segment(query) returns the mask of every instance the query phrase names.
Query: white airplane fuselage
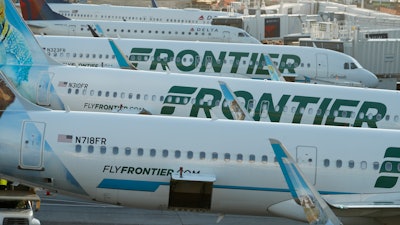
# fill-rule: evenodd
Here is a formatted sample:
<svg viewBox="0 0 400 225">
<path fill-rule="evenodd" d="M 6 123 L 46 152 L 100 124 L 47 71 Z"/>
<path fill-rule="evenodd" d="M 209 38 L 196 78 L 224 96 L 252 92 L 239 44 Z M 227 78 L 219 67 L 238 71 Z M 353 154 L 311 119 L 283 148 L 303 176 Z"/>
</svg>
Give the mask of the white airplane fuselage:
<svg viewBox="0 0 400 225">
<path fill-rule="evenodd" d="M 1 166 L 0 173 L 5 177 L 28 184 L 79 195 L 99 201 L 114 204 L 151 209 L 184 208 L 203 211 L 257 215 L 268 215 L 268 207 L 292 199 L 278 165 L 274 160 L 274 154 L 267 138 L 283 140 L 290 153 L 296 156 L 300 167 L 310 181 L 323 195 L 352 194 L 365 194 L 394 192 L 398 187 L 397 183 L 392 187 L 377 187 L 380 177 L 388 174 L 397 177 L 389 171 L 384 172 L 385 153 L 399 147 L 398 140 L 399 131 L 389 130 L 348 128 L 237 121 L 181 118 L 139 115 L 53 111 L 23 111 L 16 102 L 9 106 L 10 111 L 3 114 L 0 119 Z M 182 207 L 178 206 L 183 194 L 196 198 L 199 187 L 186 183 L 170 191 L 172 183 L 180 180 L 187 182 L 195 180 L 207 187 L 200 203 L 193 203 Z M 178 175 L 182 167 L 182 178 Z"/>
<path fill-rule="evenodd" d="M 261 45 L 226 43 L 183 42 L 179 41 L 152 40 L 112 39 L 128 58 L 140 70 L 165 71 L 206 75 L 261 79 L 266 79 L 270 77 L 264 57 L 268 54 L 284 76 L 293 77 L 300 82 L 304 82 L 305 76 L 309 78 L 330 80 L 332 84 L 347 85 L 342 80 L 349 82 L 350 87 L 354 82 L 367 87 L 375 87 L 378 83 L 376 76 L 364 68 L 353 58 L 345 54 L 325 49 L 294 46 Z M 97 67 L 110 67 L 115 68 L 119 67 L 107 38 L 70 37 L 37 35 L 36 38 L 47 54 L 58 61 L 70 65 Z"/>
<path fill-rule="evenodd" d="M 234 78 L 160 73 L 158 72 L 125 70 L 102 68 L 92 68 L 61 66 L 51 66 L 46 68 L 36 67 L 30 69 L 37 74 L 42 74 L 42 76 L 31 76 L 27 82 L 17 86 L 21 93 L 25 93 L 31 101 L 55 109 L 68 109 L 78 111 L 122 112 L 130 113 L 144 110 L 156 115 L 166 115 L 186 117 L 205 117 L 210 118 L 214 116 L 221 119 L 232 119 L 232 115 L 219 85 L 219 81 L 224 81 L 232 90 L 244 107 L 256 121 L 263 121 L 325 125 L 399 129 L 400 106 L 396 104 L 399 92 L 386 90 L 344 87 L 328 85 L 315 85 L 286 82 L 276 82 Z"/>
<path fill-rule="evenodd" d="M 28 20 L 27 23 L 35 34 L 81 36 L 91 37 L 93 36 L 89 29 L 88 25 L 92 26 L 94 29 L 96 24 L 101 27 L 103 34 L 107 37 L 115 37 L 139 39 L 177 40 L 186 41 L 224 42 L 261 44 L 260 42 L 243 30 L 235 27 L 212 25 L 188 24 L 179 24 L 154 22 L 148 23 L 136 22 L 114 21 L 79 20 L 78 20 Z"/>
<path fill-rule="evenodd" d="M 73 19 L 94 20 L 125 21 L 148 22 L 177 23 L 202 24 L 210 24 L 213 18 L 218 16 L 239 15 L 236 13 L 231 13 L 219 11 L 203 10 L 192 8 L 181 9 L 163 8 L 132 7 L 130 6 L 120 6 L 104 4 L 99 5 L 95 4 L 61 4 L 49 4 L 50 7 L 56 12 L 66 17 Z"/>
</svg>

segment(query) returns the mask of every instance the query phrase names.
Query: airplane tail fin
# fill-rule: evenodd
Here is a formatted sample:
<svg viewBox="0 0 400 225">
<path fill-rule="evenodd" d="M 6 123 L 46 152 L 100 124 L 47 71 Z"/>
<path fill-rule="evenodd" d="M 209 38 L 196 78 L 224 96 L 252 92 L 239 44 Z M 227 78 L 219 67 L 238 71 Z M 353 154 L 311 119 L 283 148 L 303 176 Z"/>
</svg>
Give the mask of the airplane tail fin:
<svg viewBox="0 0 400 225">
<path fill-rule="evenodd" d="M 157 4 L 156 0 L 151 0 L 152 4 L 152 8 L 158 8 L 158 4 Z"/>
<path fill-rule="evenodd" d="M 317 225 L 342 225 L 341 221 L 340 221 L 322 198 L 318 192 L 308 181 L 290 154 L 279 140 L 274 139 L 270 139 L 270 142 L 279 164 L 293 198 L 303 209 L 309 224 Z"/>
<path fill-rule="evenodd" d="M 45 0 L 20 0 L 21 11 L 24 19 L 27 20 L 70 20 L 70 19 L 53 11 L 50 7 Z"/>
<path fill-rule="evenodd" d="M 0 100 L 0 118 L 7 109 L 7 108 L 12 106 L 10 105 L 16 103 L 18 104 L 13 105 L 13 111 L 48 111 L 49 109 L 44 108 L 34 104 L 26 99 L 20 93 L 12 83 L 2 71 L 0 71 L 0 93 L 1 91 Z"/>
<path fill-rule="evenodd" d="M 0 0 L 0 1 L 4 2 L 5 12 L 5 16 L 1 33 L 1 38 L 2 40 L 0 44 L 5 48 L 5 60 L 0 60 L 0 65 L 15 66 L 24 67 L 26 68 L 19 68 L 23 71 L 16 75 L 21 76 L 26 76 L 32 65 L 61 65 L 49 57 L 38 43 L 33 34 L 16 9 L 11 0 Z"/>
</svg>

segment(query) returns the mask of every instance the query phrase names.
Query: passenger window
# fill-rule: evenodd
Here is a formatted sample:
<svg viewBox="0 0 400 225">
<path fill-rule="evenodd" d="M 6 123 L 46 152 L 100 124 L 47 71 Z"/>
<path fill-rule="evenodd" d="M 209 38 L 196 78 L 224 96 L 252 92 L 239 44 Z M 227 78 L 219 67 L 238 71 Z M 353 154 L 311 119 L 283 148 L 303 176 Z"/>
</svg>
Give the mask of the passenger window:
<svg viewBox="0 0 400 225">
<path fill-rule="evenodd" d="M 385 162 L 385 171 L 387 172 L 391 172 L 393 167 L 391 162 Z"/>
<path fill-rule="evenodd" d="M 265 155 L 263 155 L 261 159 L 262 163 L 267 163 L 268 161 L 268 157 Z"/>
<path fill-rule="evenodd" d="M 342 160 L 337 160 L 336 162 L 336 166 L 337 168 L 341 168 L 342 166 Z"/>
<path fill-rule="evenodd" d="M 251 154 L 249 156 L 249 160 L 251 163 L 255 162 L 255 155 Z"/>
<path fill-rule="evenodd" d="M 138 148 L 137 151 L 138 156 L 143 156 L 144 151 L 143 148 Z"/>
<path fill-rule="evenodd" d="M 364 169 L 362 170 L 367 169 L 367 162 L 366 161 L 362 161 L 361 164 L 361 169 Z"/>
<path fill-rule="evenodd" d="M 93 153 L 94 151 L 94 146 L 93 145 L 89 145 L 88 148 L 88 153 Z"/>
<path fill-rule="evenodd" d="M 106 91 L 105 93 L 105 97 L 109 97 L 109 91 Z"/>
<path fill-rule="evenodd" d="M 119 148 L 117 147 L 113 147 L 113 154 L 116 155 L 119 153 Z"/>
<path fill-rule="evenodd" d="M 76 145 L 75 148 L 75 152 L 80 153 L 81 151 L 82 146 L 80 145 Z"/>
<path fill-rule="evenodd" d="M 155 149 L 151 149 L 150 151 L 150 155 L 151 157 L 155 157 L 156 155 L 156 150 Z"/>
<path fill-rule="evenodd" d="M 324 161 L 324 165 L 325 167 L 329 167 L 330 163 L 329 159 L 325 159 Z"/>
<path fill-rule="evenodd" d="M 98 91 L 98 96 L 101 96 L 102 95 L 102 91 Z"/>
<path fill-rule="evenodd" d="M 188 159 L 192 159 L 193 157 L 193 152 L 192 151 L 188 151 L 187 153 L 187 157 Z"/>
<path fill-rule="evenodd" d="M 162 152 L 162 156 L 165 158 L 168 157 L 168 152 L 169 154 L 168 150 L 164 149 Z"/>
<path fill-rule="evenodd" d="M 373 168 L 374 170 L 378 170 L 379 168 L 379 162 L 374 162 L 373 164 Z"/>
<path fill-rule="evenodd" d="M 355 164 L 353 160 L 350 160 L 348 165 L 350 169 L 351 168 L 355 168 L 354 167 Z"/>
<path fill-rule="evenodd" d="M 100 152 L 101 154 L 105 154 L 106 152 L 106 146 L 101 146 L 100 148 Z"/>
<path fill-rule="evenodd" d="M 237 154 L 237 160 L 238 162 L 242 162 L 243 160 L 243 155 L 241 154 Z"/>
<path fill-rule="evenodd" d="M 224 156 L 224 160 L 226 161 L 230 161 L 230 159 L 231 157 L 229 153 L 225 153 Z"/>
<path fill-rule="evenodd" d="M 123 100 L 125 97 L 125 93 L 123 92 L 121 92 L 121 95 L 120 95 Z"/>
<path fill-rule="evenodd" d="M 73 89 L 69 88 L 68 89 L 67 93 L 70 94 L 71 94 L 72 90 Z"/>
<path fill-rule="evenodd" d="M 180 158 L 181 156 L 181 151 L 177 150 L 175 152 L 175 158 Z"/>
<path fill-rule="evenodd" d="M 212 154 L 212 158 L 213 160 L 217 160 L 218 158 L 218 153 L 214 152 Z"/>
<path fill-rule="evenodd" d="M 128 98 L 131 99 L 133 98 L 133 94 L 131 93 L 129 93 Z"/>
<path fill-rule="evenodd" d="M 205 159 L 206 155 L 206 153 L 204 152 L 200 152 L 200 159 L 203 160 Z"/>
<path fill-rule="evenodd" d="M 126 147 L 125 150 L 125 155 L 130 155 L 131 153 L 131 148 L 130 147 Z"/>
<path fill-rule="evenodd" d="M 117 92 L 113 92 L 113 96 L 115 99 L 118 95 Z"/>
</svg>

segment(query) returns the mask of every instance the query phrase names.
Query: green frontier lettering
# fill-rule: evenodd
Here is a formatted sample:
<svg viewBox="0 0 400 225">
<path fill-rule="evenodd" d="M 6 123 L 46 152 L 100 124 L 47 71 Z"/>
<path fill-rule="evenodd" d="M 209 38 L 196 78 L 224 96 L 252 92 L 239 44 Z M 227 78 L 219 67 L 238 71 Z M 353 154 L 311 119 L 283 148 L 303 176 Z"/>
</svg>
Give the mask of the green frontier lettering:
<svg viewBox="0 0 400 225">
<path fill-rule="evenodd" d="M 324 98 L 308 96 L 290 95 L 285 94 L 274 101 L 271 93 L 263 93 L 257 101 L 251 93 L 247 91 L 239 90 L 234 92 L 237 97 L 244 100 L 245 104 L 244 107 L 252 114 L 255 121 L 266 120 L 273 122 L 302 123 L 305 117 L 315 125 L 350 126 L 359 127 L 366 126 L 372 128 L 377 128 L 377 122 L 381 120 L 385 117 L 388 108 L 383 103 L 367 101 L 363 102 L 355 100 Z M 221 110 L 222 115 L 228 119 L 234 119 L 228 105 L 222 97 L 221 91 L 217 89 L 173 86 L 169 91 L 167 96 L 164 101 L 161 114 L 170 115 L 174 115 L 176 107 L 181 110 L 188 110 L 189 117 L 199 117 L 203 112 L 206 118 L 211 118 L 211 110 Z M 355 111 L 359 105 L 359 111 Z M 289 120 L 288 115 L 293 117 Z M 189 100 L 194 98 L 194 101 Z"/>
<path fill-rule="evenodd" d="M 262 75 L 268 75 L 269 73 L 266 65 L 265 58 L 263 53 L 235 52 L 218 51 L 214 54 L 212 50 L 206 50 L 203 52 L 197 52 L 194 50 L 186 49 L 176 53 L 169 49 L 155 49 L 153 57 L 151 57 L 152 48 L 132 48 L 129 58 L 136 66 L 142 62 L 148 61 L 148 59 L 152 59 L 149 70 L 157 70 L 159 64 L 164 71 L 168 68 L 175 68 L 168 65 L 174 63 L 177 70 L 181 72 L 191 72 L 197 70 L 197 72 L 206 72 L 207 69 L 212 68 L 214 73 L 218 73 L 222 72 L 235 74 L 241 72 L 249 75 L 253 74 Z M 281 56 L 280 62 L 278 63 L 280 72 L 292 73 L 295 74 L 295 68 L 299 66 L 301 62 L 300 56 L 289 54 L 270 54 L 270 58 L 277 59 Z M 241 66 L 247 66 L 246 69 L 239 70 Z M 224 65 L 227 65 L 225 67 L 231 67 L 223 69 Z"/>
<path fill-rule="evenodd" d="M 400 148 L 396 147 L 391 147 L 387 148 L 385 153 L 384 158 L 389 158 L 382 163 L 381 166 L 379 173 L 381 175 L 377 179 L 374 187 L 379 188 L 393 188 L 397 183 L 399 176 L 399 172 L 398 168 L 400 167 Z"/>
</svg>

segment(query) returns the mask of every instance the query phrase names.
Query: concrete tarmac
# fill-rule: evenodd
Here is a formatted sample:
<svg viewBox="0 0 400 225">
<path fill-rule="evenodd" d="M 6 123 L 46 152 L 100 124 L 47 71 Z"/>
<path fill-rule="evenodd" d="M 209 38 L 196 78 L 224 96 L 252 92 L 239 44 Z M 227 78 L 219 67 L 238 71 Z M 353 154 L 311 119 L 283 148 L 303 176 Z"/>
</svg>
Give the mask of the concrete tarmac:
<svg viewBox="0 0 400 225">
<path fill-rule="evenodd" d="M 52 193 L 49 197 L 43 193 L 39 193 L 42 199 L 40 211 L 34 213 L 34 216 L 39 219 L 42 225 L 64 225 L 68 224 L 81 225 L 87 225 L 91 224 L 102 225 L 206 225 L 215 224 L 219 215 L 210 213 L 196 213 L 192 212 L 151 210 L 136 209 L 93 202 Z M 227 215 L 217 224 L 224 225 L 305 225 L 307 224 L 283 218 L 273 217 L 239 216 L 240 215 Z"/>
</svg>

